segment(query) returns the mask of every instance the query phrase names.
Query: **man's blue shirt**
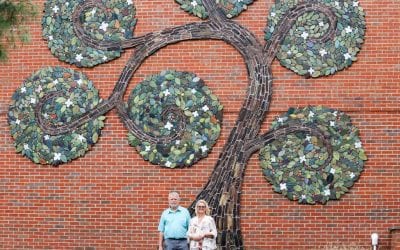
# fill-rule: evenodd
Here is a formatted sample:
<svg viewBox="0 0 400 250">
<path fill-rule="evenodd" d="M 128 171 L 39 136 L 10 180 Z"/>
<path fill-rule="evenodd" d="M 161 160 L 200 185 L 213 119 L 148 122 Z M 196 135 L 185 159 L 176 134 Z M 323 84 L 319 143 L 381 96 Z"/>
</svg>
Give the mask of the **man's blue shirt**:
<svg viewBox="0 0 400 250">
<path fill-rule="evenodd" d="M 180 206 L 178 206 L 177 210 L 174 211 L 169 208 L 163 211 L 158 228 L 158 230 L 164 234 L 164 239 L 173 238 L 186 238 L 190 220 L 191 218 L 189 213 L 187 209 Z"/>
</svg>

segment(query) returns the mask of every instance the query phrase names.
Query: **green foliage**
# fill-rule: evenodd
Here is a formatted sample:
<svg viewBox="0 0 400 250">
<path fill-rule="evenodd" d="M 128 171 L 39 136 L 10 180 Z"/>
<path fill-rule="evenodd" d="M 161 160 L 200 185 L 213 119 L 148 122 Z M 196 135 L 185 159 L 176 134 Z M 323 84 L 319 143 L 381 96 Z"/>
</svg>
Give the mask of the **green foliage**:
<svg viewBox="0 0 400 250">
<path fill-rule="evenodd" d="M 364 163 L 367 159 L 359 137 L 359 130 L 351 124 L 350 117 L 342 112 L 319 106 L 320 107 L 308 107 L 301 109 L 291 109 L 272 123 L 272 130 L 294 122 L 320 129 L 325 135 L 329 135 L 329 142 L 332 146 L 333 156 L 328 165 L 324 165 L 328 157 L 328 152 L 321 139 L 302 132 L 295 133 L 279 138 L 272 143 L 264 147 L 260 152 L 261 166 L 266 179 L 273 185 L 274 191 L 282 194 L 291 200 L 298 200 L 299 203 L 306 204 L 325 203 L 329 200 L 339 199 L 353 184 L 359 177 L 363 169 Z"/>
<path fill-rule="evenodd" d="M 31 1 L 22 1 L 0 0 L 0 60 L 5 61 L 7 58 L 7 49 L 10 45 L 14 46 L 17 39 L 22 42 L 28 42 L 30 38 L 26 28 L 18 27 L 21 25 L 27 20 L 32 17 L 36 15 L 36 6 L 31 3 Z"/>
<path fill-rule="evenodd" d="M 119 57 L 122 51 L 118 50 L 110 51 L 106 51 L 93 48 L 87 46 L 76 36 L 71 19 L 72 14 L 77 7 L 85 2 L 82 0 L 72 0 L 67 2 L 64 0 L 47 0 L 45 4 L 45 12 L 42 18 L 42 25 L 43 29 L 42 34 L 44 39 L 48 41 L 48 46 L 55 57 L 62 61 L 81 67 L 92 67 L 109 61 Z M 81 20 L 84 29 L 94 41 L 104 41 L 115 42 L 127 40 L 133 38 L 133 30 L 136 23 L 135 14 L 135 7 L 131 1 L 121 0 L 116 0 L 112 1 L 106 0 L 99 1 L 107 10 L 96 7 L 86 10 L 81 16 Z"/>
<path fill-rule="evenodd" d="M 357 60 L 356 56 L 359 51 L 364 40 L 366 26 L 365 25 L 365 15 L 363 10 L 356 1 L 350 0 L 341 0 L 337 1 L 325 0 L 318 0 L 318 2 L 331 8 L 337 16 L 337 23 L 334 38 L 324 43 L 318 42 L 313 42 L 311 38 L 321 38 L 329 29 L 329 24 L 328 19 L 323 13 L 315 12 L 308 12 L 299 17 L 282 42 L 281 46 L 276 56 L 282 65 L 300 75 L 315 77 L 325 76 L 333 74 L 350 66 L 353 62 Z M 299 0 L 276 0 L 276 3 L 271 7 L 268 19 L 268 25 L 265 30 L 265 40 L 270 41 L 274 33 L 281 32 L 276 29 L 278 24 L 281 19 L 289 10 L 300 2 Z"/>
<path fill-rule="evenodd" d="M 145 141 L 141 141 L 132 134 L 127 135 L 130 145 L 135 147 L 142 157 L 152 163 L 172 168 L 177 167 L 190 166 L 200 159 L 206 157 L 220 135 L 220 125 L 222 117 L 222 106 L 219 102 L 217 97 L 211 93 L 211 90 L 206 86 L 202 80 L 192 73 L 172 71 L 163 71 L 158 75 L 151 76 L 135 87 L 130 96 L 128 104 L 130 118 L 146 133 L 158 137 L 168 136 L 174 133 L 179 126 L 179 120 L 168 117 L 164 120 L 162 114 L 165 109 L 171 107 L 175 107 L 184 114 L 185 130 L 180 138 L 165 144 L 156 144 Z"/>
<path fill-rule="evenodd" d="M 106 118 L 102 116 L 88 122 L 71 132 L 53 136 L 46 135 L 39 125 L 35 116 L 35 109 L 41 99 L 47 94 L 56 91 L 60 91 L 64 94 L 49 100 L 44 103 L 41 115 L 44 119 L 52 125 L 62 125 L 76 119 L 88 111 L 93 109 L 101 101 L 97 90 L 84 74 L 73 70 L 59 67 L 47 67 L 36 72 L 23 83 L 21 87 L 14 92 L 8 114 L 8 122 L 10 126 L 10 130 L 15 142 L 16 151 L 21 153 L 36 163 L 58 165 L 84 155 L 98 140 L 100 132 L 104 125 L 103 120 Z"/>
</svg>

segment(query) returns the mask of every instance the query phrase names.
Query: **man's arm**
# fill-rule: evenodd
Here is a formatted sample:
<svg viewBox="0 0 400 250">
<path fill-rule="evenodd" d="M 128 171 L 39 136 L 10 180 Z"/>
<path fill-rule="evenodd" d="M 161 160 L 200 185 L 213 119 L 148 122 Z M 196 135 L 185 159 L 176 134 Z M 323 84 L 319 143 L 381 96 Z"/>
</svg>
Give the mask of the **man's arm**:
<svg viewBox="0 0 400 250">
<path fill-rule="evenodd" d="M 163 248 L 163 240 L 164 236 L 163 232 L 160 232 L 159 235 L 159 245 L 158 243 L 159 250 L 162 250 Z"/>
</svg>

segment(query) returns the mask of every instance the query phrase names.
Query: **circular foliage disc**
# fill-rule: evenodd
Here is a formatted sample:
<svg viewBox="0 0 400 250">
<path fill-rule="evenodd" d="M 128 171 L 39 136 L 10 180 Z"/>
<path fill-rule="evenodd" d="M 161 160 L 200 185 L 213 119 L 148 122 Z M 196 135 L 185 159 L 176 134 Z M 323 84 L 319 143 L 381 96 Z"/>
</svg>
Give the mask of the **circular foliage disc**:
<svg viewBox="0 0 400 250">
<path fill-rule="evenodd" d="M 217 3 L 222 9 L 228 18 L 232 18 L 237 16 L 243 11 L 247 9 L 248 5 L 252 4 L 254 0 L 216 0 Z M 174 0 L 180 4 L 182 9 L 191 14 L 200 18 L 205 19 L 209 16 L 201 0 Z"/>
<path fill-rule="evenodd" d="M 48 46 L 53 54 L 55 56 L 61 60 L 80 67 L 91 67 L 114 59 L 120 56 L 121 51 L 104 51 L 89 47 L 82 43 L 80 39 L 75 35 L 71 18 L 72 14 L 76 7 L 85 2 L 84 0 L 74 0 L 70 1 L 60 0 L 47 0 L 42 20 L 43 36 L 48 42 Z M 135 9 L 131 0 L 100 0 L 105 9 L 96 7 L 86 10 L 81 16 L 83 27 L 94 40 L 103 41 L 111 41 L 116 42 L 126 40 L 133 37 L 133 29 L 136 23 L 136 19 L 134 19 Z"/>
<path fill-rule="evenodd" d="M 39 126 L 35 114 L 35 108 L 43 99 L 41 100 L 46 94 L 57 91 L 62 92 L 61 96 L 46 100 L 43 106 L 41 116 L 47 122 L 53 125 L 61 125 L 73 120 L 95 107 L 100 101 L 97 90 L 84 74 L 72 70 L 59 67 L 48 67 L 37 71 L 18 88 L 13 95 L 8 114 L 8 122 L 10 126 L 11 134 L 15 141 L 16 151 L 21 153 L 36 163 L 57 165 L 66 162 L 84 155 L 98 139 L 105 117 L 103 116 L 93 120 L 81 126 L 72 132 L 54 136 L 46 135 Z"/>
<path fill-rule="evenodd" d="M 136 86 L 130 96 L 128 104 L 130 118 L 147 134 L 158 137 L 160 137 L 176 134 L 179 126 L 180 119 L 172 119 L 163 117 L 162 112 L 171 107 L 176 107 L 183 117 L 185 125 L 183 133 L 179 138 L 165 144 L 157 144 L 139 140 L 133 134 L 129 133 L 128 138 L 130 145 L 134 146 L 143 158 L 154 164 L 157 164 L 171 168 L 177 167 L 190 166 L 200 159 L 206 157 L 218 138 L 220 133 L 220 125 L 222 117 L 222 107 L 216 96 L 212 94 L 209 88 L 205 86 L 203 81 L 194 74 L 186 72 L 165 71 L 160 74 L 151 76 Z"/>
<path fill-rule="evenodd" d="M 327 135 L 333 150 L 333 156 L 330 164 L 324 164 L 328 157 L 328 153 L 321 138 L 301 132 L 290 134 L 276 140 L 263 148 L 260 152 L 260 159 L 263 172 L 266 178 L 273 186 L 274 191 L 282 194 L 291 200 L 296 200 L 305 204 L 325 203 L 329 200 L 338 199 L 350 188 L 359 177 L 363 169 L 364 162 L 367 158 L 362 147 L 358 129 L 352 125 L 349 116 L 339 111 L 321 107 L 308 107 L 301 109 L 291 109 L 272 123 L 272 130 L 293 122 L 297 122 L 312 127 L 317 127 Z"/>
<path fill-rule="evenodd" d="M 353 61 L 356 61 L 356 55 L 359 51 L 364 40 L 365 30 L 365 15 L 358 1 L 348 0 L 340 0 L 336 1 L 328 0 L 317 1 L 328 6 L 335 12 L 337 19 L 337 24 L 335 34 L 333 39 L 323 43 L 312 41 L 312 38 L 319 38 L 326 34 L 329 29 L 329 24 L 328 19 L 325 14 L 318 12 L 308 12 L 299 17 L 294 25 L 284 39 L 278 52 L 277 57 L 282 65 L 301 75 L 316 77 L 333 74 L 351 65 Z M 271 7 L 268 19 L 268 25 L 265 31 L 265 40 L 269 41 L 274 33 L 281 31 L 275 30 L 281 18 L 285 14 L 293 7 L 301 1 L 298 0 L 277 0 L 275 4 Z"/>
</svg>

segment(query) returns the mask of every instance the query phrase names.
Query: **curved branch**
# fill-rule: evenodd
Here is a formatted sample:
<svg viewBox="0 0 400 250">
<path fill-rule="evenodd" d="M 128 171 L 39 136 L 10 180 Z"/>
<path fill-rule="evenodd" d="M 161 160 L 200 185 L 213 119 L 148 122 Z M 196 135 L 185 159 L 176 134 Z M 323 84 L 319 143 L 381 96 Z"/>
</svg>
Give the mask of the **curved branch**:
<svg viewBox="0 0 400 250">
<path fill-rule="evenodd" d="M 321 167 L 322 168 L 326 166 L 331 162 L 333 155 L 333 150 L 328 136 L 324 134 L 321 130 L 317 128 L 304 125 L 297 123 L 290 123 L 292 124 L 287 124 L 276 129 L 268 132 L 250 141 L 245 144 L 245 155 L 249 156 L 266 145 L 279 138 L 286 135 L 297 132 L 304 132 L 315 136 L 319 138 L 323 143 L 326 148 L 328 153 L 328 157 L 324 163 Z"/>
<path fill-rule="evenodd" d="M 287 12 L 282 18 L 276 28 L 272 36 L 270 41 L 265 45 L 264 49 L 269 65 L 274 60 L 275 56 L 278 51 L 278 47 L 281 43 L 284 38 L 290 30 L 300 16 L 308 12 L 320 12 L 326 15 L 329 21 L 329 29 L 322 37 L 318 38 L 310 38 L 311 41 L 316 42 L 325 42 L 333 38 L 336 30 L 337 18 L 335 14 L 332 9 L 325 5 L 314 1 L 309 1 L 300 3 Z"/>
<path fill-rule="evenodd" d="M 186 118 L 182 111 L 176 107 L 172 106 L 168 107 L 167 109 L 163 110 L 162 117 L 163 120 L 168 120 L 167 116 L 171 113 L 174 115 L 173 119 L 178 121 L 178 127 L 174 133 L 170 135 L 164 136 L 156 136 L 143 132 L 142 128 L 136 125 L 136 124 L 129 116 L 128 112 L 125 107 L 124 103 L 122 100 L 117 103 L 117 109 L 119 114 L 122 121 L 125 125 L 128 130 L 136 137 L 140 140 L 149 142 L 155 144 L 166 144 L 176 139 L 180 138 L 183 134 L 185 130 L 186 126 Z"/>
<path fill-rule="evenodd" d="M 53 91 L 55 92 L 50 92 L 43 96 L 39 101 L 34 110 L 36 119 L 39 127 L 43 130 L 43 132 L 49 135 L 57 135 L 66 133 L 70 132 L 74 130 L 78 127 L 91 120 L 96 118 L 105 113 L 106 113 L 114 107 L 114 104 L 109 100 L 104 101 L 100 103 L 93 109 L 83 114 L 79 117 L 72 121 L 68 123 L 60 125 L 55 125 L 50 123 L 41 116 L 43 108 L 46 102 L 50 100 L 64 95 L 65 91 Z"/>
</svg>

